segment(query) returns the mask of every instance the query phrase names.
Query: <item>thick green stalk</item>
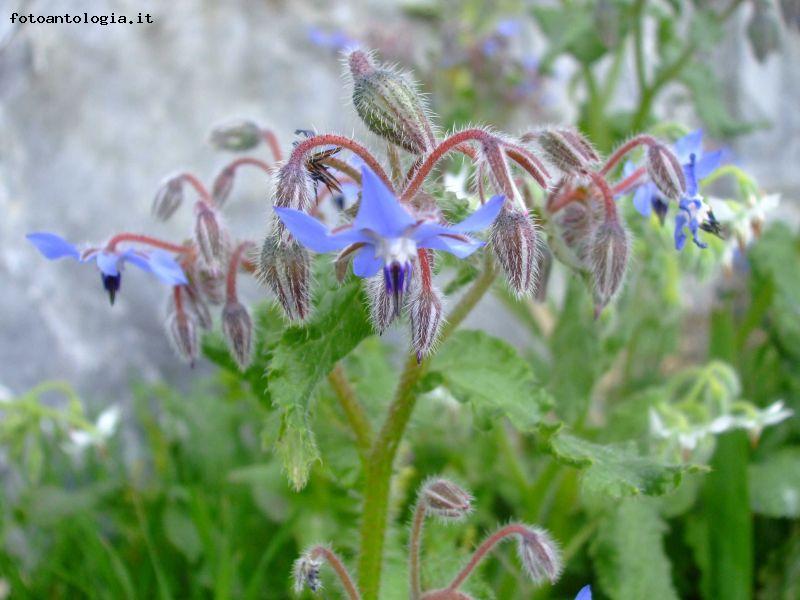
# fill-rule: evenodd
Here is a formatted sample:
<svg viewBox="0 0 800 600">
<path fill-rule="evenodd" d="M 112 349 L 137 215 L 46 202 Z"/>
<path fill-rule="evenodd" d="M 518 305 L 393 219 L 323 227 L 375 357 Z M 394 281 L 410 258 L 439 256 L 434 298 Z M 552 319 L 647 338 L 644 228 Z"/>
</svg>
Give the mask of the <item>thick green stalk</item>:
<svg viewBox="0 0 800 600">
<path fill-rule="evenodd" d="M 380 588 L 380 581 L 388 517 L 389 495 L 393 462 L 417 399 L 414 388 L 427 369 L 426 363 L 418 364 L 414 355 L 408 357 L 386 419 L 374 443 L 368 464 L 365 469 L 365 485 L 360 538 L 359 572 L 359 586 L 364 600 L 377 600 Z M 496 275 L 493 260 L 488 253 L 485 270 L 450 313 L 447 324 L 443 328 L 441 337 L 442 341 L 456 329 L 489 289 Z"/>
</svg>

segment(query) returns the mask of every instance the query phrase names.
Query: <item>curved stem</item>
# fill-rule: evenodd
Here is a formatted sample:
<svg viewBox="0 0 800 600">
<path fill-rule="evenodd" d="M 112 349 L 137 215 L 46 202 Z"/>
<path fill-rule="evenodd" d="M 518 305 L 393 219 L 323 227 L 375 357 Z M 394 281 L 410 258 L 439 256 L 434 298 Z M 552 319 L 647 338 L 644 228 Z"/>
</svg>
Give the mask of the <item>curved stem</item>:
<svg viewBox="0 0 800 600">
<path fill-rule="evenodd" d="M 181 174 L 181 178 L 190 184 L 196 191 L 202 200 L 210 204 L 213 203 L 211 195 L 205 186 L 194 174 L 187 172 Z"/>
<path fill-rule="evenodd" d="M 359 584 L 366 600 L 376 600 L 379 593 L 384 544 L 387 526 L 390 483 L 394 458 L 417 400 L 414 388 L 427 369 L 426 362 L 418 366 L 416 357 L 412 354 L 407 359 L 392 403 L 385 421 L 373 445 L 368 466 L 365 471 L 364 500 L 360 533 Z M 450 313 L 448 322 L 443 328 L 441 336 L 442 342 L 456 329 L 485 294 L 494 280 L 496 273 L 492 256 L 488 254 L 484 271 Z"/>
<path fill-rule="evenodd" d="M 226 280 L 226 298 L 228 303 L 235 303 L 238 301 L 236 285 L 239 266 L 243 254 L 253 243 L 245 241 L 239 244 L 234 251 L 230 260 Z"/>
<path fill-rule="evenodd" d="M 241 157 L 234 160 L 224 168 L 234 170 L 243 165 L 251 165 L 259 168 L 269 174 L 275 171 L 275 167 L 262 160 L 252 157 Z"/>
<path fill-rule="evenodd" d="M 588 171 L 588 175 L 599 189 L 603 198 L 604 206 L 607 220 L 611 220 L 616 221 L 618 218 L 618 214 L 612 191 L 608 183 L 602 175 L 592 171 Z"/>
<path fill-rule="evenodd" d="M 125 242 L 134 242 L 143 244 L 173 252 L 185 254 L 192 252 L 192 247 L 174 244 L 149 236 L 141 234 L 125 233 L 121 233 L 112 237 L 109 241 L 106 246 L 109 251 L 115 251 L 117 244 Z"/>
<path fill-rule="evenodd" d="M 350 600 L 360 600 L 360 595 L 347 569 L 339 557 L 332 551 L 324 546 L 316 546 L 309 554 L 312 559 L 324 558 L 335 572 L 339 578 L 342 585 L 347 595 Z"/>
<path fill-rule="evenodd" d="M 658 144 L 657 140 L 651 136 L 646 134 L 641 134 L 632 138 L 616 149 L 612 155 L 607 160 L 605 164 L 599 172 L 600 175 L 605 175 L 618 164 L 623 157 L 637 147 L 641 145 L 653 146 Z"/>
<path fill-rule="evenodd" d="M 353 389 L 341 364 L 337 363 L 328 376 L 328 380 L 336 396 L 356 439 L 356 446 L 362 463 L 366 464 L 372 444 L 372 431 L 371 425 L 362 405 L 358 401 L 355 390 Z"/>
<path fill-rule="evenodd" d="M 390 190 L 394 190 L 393 184 L 380 164 L 370 152 L 363 146 L 357 142 L 347 137 L 335 134 L 324 134 L 312 136 L 306 139 L 296 145 L 288 161 L 302 161 L 308 152 L 317 147 L 322 146 L 340 146 L 352 152 L 361 158 L 367 165 L 387 186 Z"/>
<path fill-rule="evenodd" d="M 262 129 L 262 135 L 265 141 L 270 148 L 275 162 L 280 162 L 282 159 L 282 154 L 279 143 L 275 134 L 272 130 L 266 129 Z"/>
<path fill-rule="evenodd" d="M 529 535 L 528 528 L 518 524 L 511 524 L 503 527 L 485 539 L 475 551 L 469 561 L 450 584 L 447 589 L 454 592 L 469 576 L 475 568 L 497 544 L 506 538 L 513 535 Z"/>
<path fill-rule="evenodd" d="M 543 189 L 547 189 L 547 180 L 550 176 L 543 164 L 533 153 L 521 146 L 513 144 L 503 144 L 506 150 L 507 155 L 528 173 L 532 176 Z"/>
<path fill-rule="evenodd" d="M 422 593 L 420 577 L 420 554 L 422 534 L 426 513 L 426 508 L 423 502 L 417 501 L 413 519 L 409 545 L 409 574 L 410 596 L 410 600 L 418 600 Z"/>
<path fill-rule="evenodd" d="M 613 186 L 611 192 L 615 195 L 625 193 L 638 182 L 641 177 L 647 173 L 645 167 L 639 167 L 627 177 Z"/>
</svg>

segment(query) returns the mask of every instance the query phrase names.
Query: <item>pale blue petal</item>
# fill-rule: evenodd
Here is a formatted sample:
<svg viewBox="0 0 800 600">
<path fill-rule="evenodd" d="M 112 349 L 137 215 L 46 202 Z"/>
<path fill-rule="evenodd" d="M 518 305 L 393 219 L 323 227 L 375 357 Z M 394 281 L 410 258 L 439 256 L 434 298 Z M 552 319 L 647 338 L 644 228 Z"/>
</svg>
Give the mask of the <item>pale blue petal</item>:
<svg viewBox="0 0 800 600">
<path fill-rule="evenodd" d="M 498 215 L 505 201 L 505 197 L 501 195 L 496 195 L 471 214 L 471 215 L 462 221 L 450 227 L 451 231 L 462 233 L 466 233 L 478 231 L 489 227 L 494 221 Z"/>
<path fill-rule="evenodd" d="M 182 268 L 172 255 L 167 252 L 156 249 L 149 252 L 147 259 L 143 259 L 138 254 L 131 257 L 126 257 L 126 261 L 136 265 L 144 270 L 148 270 L 164 282 L 171 285 L 179 285 L 189 283 Z M 145 266 L 140 265 L 138 260 L 144 260 Z"/>
<path fill-rule="evenodd" d="M 28 233 L 26 237 L 39 251 L 46 259 L 53 260 L 68 257 L 76 260 L 80 260 L 80 253 L 75 246 L 56 234 L 45 232 Z"/>
<path fill-rule="evenodd" d="M 591 585 L 587 585 L 581 589 L 578 594 L 575 598 L 575 600 L 592 600 Z"/>
<path fill-rule="evenodd" d="M 353 271 L 356 276 L 364 278 L 370 277 L 376 274 L 383 266 L 383 261 L 375 256 L 375 248 L 371 245 L 366 245 L 360 250 L 356 254 L 353 261 Z"/>
<path fill-rule="evenodd" d="M 299 243 L 315 252 L 324 253 L 340 250 L 354 241 L 354 237 L 360 238 L 364 236 L 353 236 L 354 232 L 349 231 L 336 235 L 331 235 L 328 230 L 320 221 L 301 211 L 287 208 L 274 208 L 275 212 L 283 223 Z"/>
<path fill-rule="evenodd" d="M 399 237 L 404 231 L 415 223 L 414 219 L 402 206 L 385 184 L 368 167 L 362 167 L 362 197 L 358 213 L 353 224 L 354 229 L 368 229 L 385 238 Z"/>
<path fill-rule="evenodd" d="M 675 152 L 680 162 L 684 163 L 688 162 L 690 154 L 694 153 L 698 155 L 702 152 L 702 147 L 703 129 L 698 129 L 675 141 L 674 147 Z"/>
<path fill-rule="evenodd" d="M 623 179 L 633 174 L 634 171 L 638 168 L 634 162 L 630 161 L 626 161 L 623 166 L 622 175 Z"/>
<path fill-rule="evenodd" d="M 105 275 L 112 276 L 116 276 L 120 274 L 119 267 L 120 255 L 114 252 L 100 251 L 94 257 L 99 270 Z"/>
<path fill-rule="evenodd" d="M 638 187 L 634 194 L 632 202 L 637 211 L 644 217 L 650 217 L 652 210 L 652 201 L 654 190 L 654 185 L 649 182 Z"/>
<path fill-rule="evenodd" d="M 703 154 L 700 159 L 696 163 L 695 168 L 695 172 L 697 179 L 701 180 L 707 177 L 720 166 L 721 162 L 722 162 L 723 150 L 721 149 L 715 151 Z"/>
<path fill-rule="evenodd" d="M 418 247 L 448 252 L 461 259 L 466 258 L 482 246 L 484 242 L 472 238 L 458 239 L 444 235 L 437 235 L 439 236 L 430 237 L 418 243 Z"/>
<path fill-rule="evenodd" d="M 687 217 L 683 211 L 681 211 L 676 215 L 675 220 L 674 241 L 676 250 L 682 250 L 685 244 L 687 237 L 684 232 L 684 228 L 687 223 Z"/>
</svg>

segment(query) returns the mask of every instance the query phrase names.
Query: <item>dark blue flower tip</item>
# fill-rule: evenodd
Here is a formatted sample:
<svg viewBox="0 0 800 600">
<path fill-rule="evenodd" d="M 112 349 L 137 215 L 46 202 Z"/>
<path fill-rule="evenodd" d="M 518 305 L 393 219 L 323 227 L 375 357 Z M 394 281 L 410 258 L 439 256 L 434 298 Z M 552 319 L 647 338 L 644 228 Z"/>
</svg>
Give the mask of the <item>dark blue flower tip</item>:
<svg viewBox="0 0 800 600">
<path fill-rule="evenodd" d="M 110 303 L 113 307 L 116 296 L 121 287 L 121 276 L 120 272 L 115 275 L 108 275 L 102 272 L 101 273 L 101 279 L 104 289 L 108 292 Z"/>
</svg>

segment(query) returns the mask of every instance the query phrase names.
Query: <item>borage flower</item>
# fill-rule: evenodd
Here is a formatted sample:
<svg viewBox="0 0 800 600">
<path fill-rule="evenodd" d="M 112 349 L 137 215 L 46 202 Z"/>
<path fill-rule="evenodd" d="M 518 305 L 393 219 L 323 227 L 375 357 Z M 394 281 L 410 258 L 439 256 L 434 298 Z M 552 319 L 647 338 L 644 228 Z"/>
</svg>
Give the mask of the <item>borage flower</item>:
<svg viewBox="0 0 800 600">
<path fill-rule="evenodd" d="M 56 234 L 45 232 L 29 233 L 26 237 L 46 259 L 52 260 L 70 258 L 82 263 L 94 262 L 99 270 L 104 288 L 108 293 L 112 305 L 121 285 L 121 275 L 125 263 L 129 263 L 147 272 L 151 273 L 167 284 L 174 285 L 188 284 L 188 282 L 182 268 L 168 252 L 157 248 L 144 250 L 136 248 L 117 250 L 110 246 L 103 248 L 88 248 L 82 252 L 75 246 Z"/>
<path fill-rule="evenodd" d="M 466 258 L 485 243 L 465 235 L 486 228 L 494 221 L 504 202 L 504 196 L 495 196 L 462 222 L 448 227 L 431 220 L 419 219 L 410 213 L 372 171 L 362 167 L 362 198 L 358 212 L 352 224 L 332 233 L 318 220 L 301 211 L 287 208 L 274 208 L 279 218 L 299 243 L 315 252 L 324 253 L 343 250 L 342 254 L 353 254 L 353 271 L 358 277 L 369 278 L 383 269 L 386 290 L 399 300 L 410 284 L 412 265 L 420 248 L 446 251 L 460 258 Z"/>
<path fill-rule="evenodd" d="M 680 200 L 678 213 L 675 218 L 674 240 L 676 249 L 680 250 L 684 247 L 687 237 L 684 229 L 688 228 L 696 245 L 701 248 L 706 248 L 707 244 L 699 239 L 699 233 L 700 229 L 718 235 L 720 231 L 720 226 L 709 206 L 704 201 L 700 195 L 697 181 L 698 177 L 698 169 L 695 154 L 691 154 L 688 164 L 683 167 L 687 185 L 685 196 Z"/>
</svg>

